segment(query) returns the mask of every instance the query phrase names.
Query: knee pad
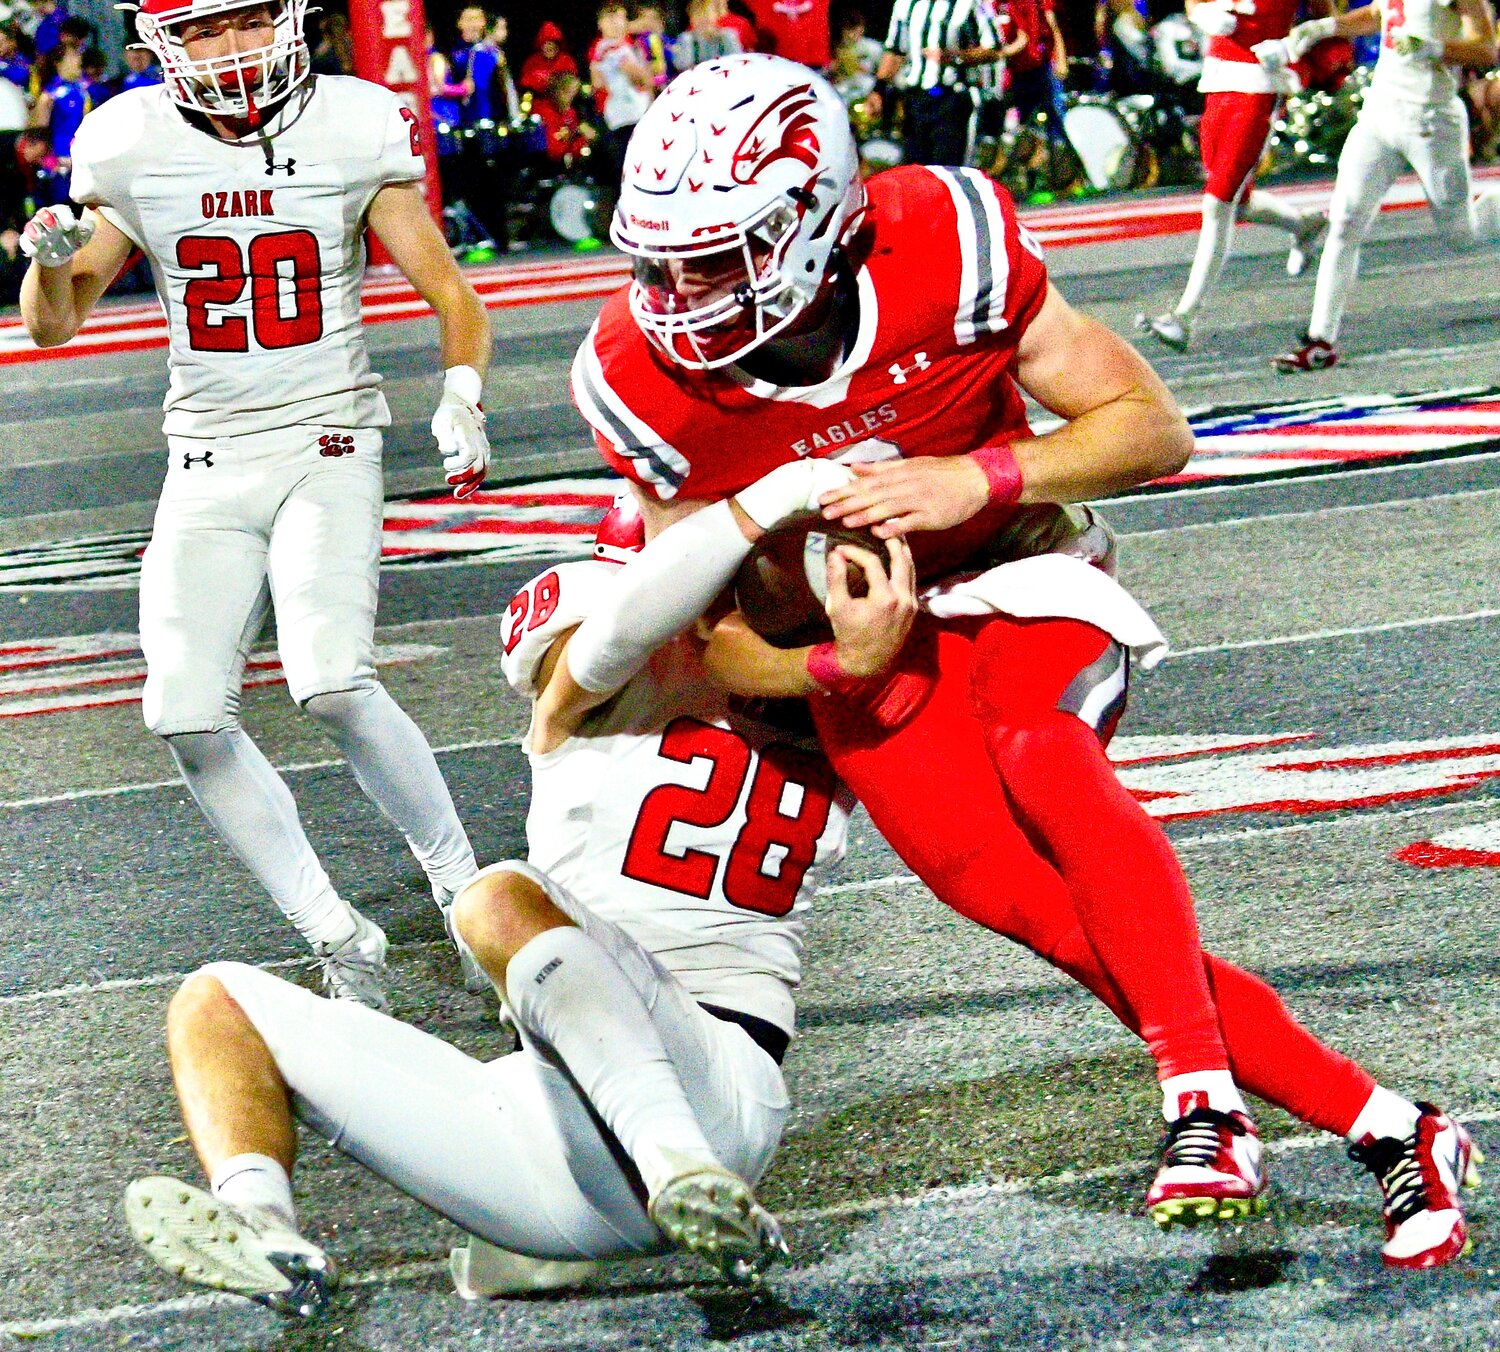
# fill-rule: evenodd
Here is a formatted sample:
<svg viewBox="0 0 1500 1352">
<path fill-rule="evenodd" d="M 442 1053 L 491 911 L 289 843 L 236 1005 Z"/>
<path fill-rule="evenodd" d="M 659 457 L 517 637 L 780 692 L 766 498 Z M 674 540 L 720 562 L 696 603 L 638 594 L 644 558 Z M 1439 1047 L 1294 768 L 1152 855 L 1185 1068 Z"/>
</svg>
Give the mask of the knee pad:
<svg viewBox="0 0 1500 1352">
<path fill-rule="evenodd" d="M 201 775 L 214 768 L 215 764 L 230 754 L 229 739 L 239 726 L 233 723 L 229 728 L 213 731 L 169 733 L 159 734 L 167 744 L 181 771 L 187 776 Z"/>
</svg>

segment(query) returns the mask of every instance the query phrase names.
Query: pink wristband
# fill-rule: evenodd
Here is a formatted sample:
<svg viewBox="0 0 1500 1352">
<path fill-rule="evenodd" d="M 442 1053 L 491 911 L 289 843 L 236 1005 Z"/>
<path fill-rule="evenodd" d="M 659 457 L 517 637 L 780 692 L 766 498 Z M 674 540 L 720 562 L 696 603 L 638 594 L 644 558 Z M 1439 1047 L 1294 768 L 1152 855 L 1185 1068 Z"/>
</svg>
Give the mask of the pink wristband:
<svg viewBox="0 0 1500 1352">
<path fill-rule="evenodd" d="M 854 696 L 865 692 L 869 686 L 869 680 L 850 675 L 841 665 L 834 642 L 824 642 L 811 648 L 806 659 L 806 669 L 815 681 L 827 691 L 847 696 Z"/>
<path fill-rule="evenodd" d="M 1019 501 L 1023 488 L 1022 473 L 1009 441 L 982 446 L 969 453 L 971 458 L 983 469 L 989 488 L 989 506 L 1014 504 Z"/>
</svg>

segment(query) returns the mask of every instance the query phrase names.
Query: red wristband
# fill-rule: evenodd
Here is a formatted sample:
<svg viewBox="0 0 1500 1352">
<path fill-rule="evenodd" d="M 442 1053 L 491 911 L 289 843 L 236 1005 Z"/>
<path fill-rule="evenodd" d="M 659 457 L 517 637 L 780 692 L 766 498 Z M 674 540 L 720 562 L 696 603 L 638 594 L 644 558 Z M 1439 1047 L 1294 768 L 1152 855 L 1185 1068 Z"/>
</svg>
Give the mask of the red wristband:
<svg viewBox="0 0 1500 1352">
<path fill-rule="evenodd" d="M 841 696 L 860 709 L 878 727 L 890 732 L 902 726 L 924 706 L 937 677 L 925 655 L 931 645 L 918 640 L 912 645 L 924 656 L 915 662 L 904 661 L 887 671 L 868 678 L 853 677 L 839 663 L 834 643 L 819 644 L 810 650 L 806 662 L 808 672 L 828 694 Z"/>
<path fill-rule="evenodd" d="M 989 506 L 1010 505 L 1019 501 L 1023 488 L 1022 473 L 1009 441 L 979 447 L 968 454 L 983 469 L 989 488 Z"/>
</svg>

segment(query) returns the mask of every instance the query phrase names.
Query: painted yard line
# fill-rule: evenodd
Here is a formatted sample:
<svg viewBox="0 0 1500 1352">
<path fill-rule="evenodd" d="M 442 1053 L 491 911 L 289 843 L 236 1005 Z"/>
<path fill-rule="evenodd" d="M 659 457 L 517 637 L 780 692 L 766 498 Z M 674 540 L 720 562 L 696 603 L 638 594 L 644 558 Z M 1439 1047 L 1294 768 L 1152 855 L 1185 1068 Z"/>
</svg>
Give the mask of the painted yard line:
<svg viewBox="0 0 1500 1352">
<path fill-rule="evenodd" d="M 1272 487 L 1303 484 L 1312 481 L 1327 481 L 1330 476 L 1323 474 L 1299 476 L 1290 473 L 1271 482 L 1230 482 L 1187 485 L 1160 491 L 1125 494 L 1095 500 L 1093 504 L 1105 509 L 1112 504 L 1167 501 L 1171 499 L 1256 491 Z M 1500 458 L 1500 447 L 1415 463 L 1388 463 L 1344 469 L 1339 472 L 1338 479 L 1412 472 L 1439 465 L 1446 467 Z"/>
<path fill-rule="evenodd" d="M 1406 808 L 1377 811 L 1363 810 L 1346 815 L 1265 827 L 1250 827 L 1237 831 L 1217 832 L 1174 838 L 1172 844 L 1175 850 L 1217 845 L 1272 836 L 1294 834 L 1357 825 L 1378 826 L 1393 820 L 1432 815 L 1469 809 L 1494 811 L 1493 801 L 1482 799 L 1470 799 Z"/>
<path fill-rule="evenodd" d="M 1024 1197 L 1052 1188 L 1131 1177 L 1159 1167 L 1160 1159 L 1144 1158 L 1083 1170 L 1067 1170 L 1031 1178 L 1001 1179 L 985 1183 L 934 1188 L 920 1192 L 783 1212 L 780 1218 L 784 1224 L 801 1225 L 947 1206 L 965 1206 L 1008 1197 Z M 0 1323 L 0 1335 L 25 1340 L 57 1332 L 108 1327 L 138 1320 L 251 1303 L 246 1298 L 220 1293 L 205 1293 L 156 1302 L 81 1311 L 71 1315 Z M 344 1275 L 344 1287 L 394 1286 L 409 1280 L 422 1280 L 448 1272 L 448 1262 L 440 1258 Z M 1267 1142 L 1263 1149 L 1269 1155 L 1344 1147 L 1343 1139 L 1324 1132 L 1307 1132 Z M 1455 1110 L 1454 1115 L 1464 1123 L 1487 1125 L 1500 1119 L 1500 1108 L 1478 1107 L 1470 1111 Z M 585 1292 L 596 1299 L 611 1294 L 609 1286 L 590 1286 Z M 596 1345 L 602 1345 L 597 1334 L 590 1335 Z M 629 1263 L 630 1258 L 609 1261 Z"/>
<path fill-rule="evenodd" d="M 1473 612 L 1425 617 L 1364 626 L 1341 627 L 1296 634 L 1183 648 L 1169 651 L 1163 661 L 1194 656 L 1292 645 L 1336 638 L 1393 632 L 1409 629 L 1468 622 L 1500 616 L 1500 609 L 1481 609 Z"/>
<path fill-rule="evenodd" d="M 1495 487 L 1419 496 L 1390 498 L 1367 503 L 1344 504 L 1304 510 L 1267 513 L 1263 515 L 1229 518 L 1205 522 L 1185 523 L 1168 527 L 1116 532 L 1120 538 L 1134 539 L 1255 524 L 1262 522 L 1274 522 L 1377 510 L 1386 508 L 1465 499 L 1475 497 L 1500 494 L 1500 487 Z"/>
<path fill-rule="evenodd" d="M 29 808 L 173 788 L 185 788 L 181 778 L 68 791 L 58 794 L 16 800 L 0 801 L 0 811 Z M 521 745 L 521 735 L 500 738 L 472 740 L 432 747 L 434 754 L 447 754 L 470 750 L 491 749 Z M 343 766 L 348 763 L 342 758 L 293 763 L 275 767 L 277 772 L 283 774 L 307 772 Z M 432 621 L 417 622 L 428 625 Z"/>
</svg>

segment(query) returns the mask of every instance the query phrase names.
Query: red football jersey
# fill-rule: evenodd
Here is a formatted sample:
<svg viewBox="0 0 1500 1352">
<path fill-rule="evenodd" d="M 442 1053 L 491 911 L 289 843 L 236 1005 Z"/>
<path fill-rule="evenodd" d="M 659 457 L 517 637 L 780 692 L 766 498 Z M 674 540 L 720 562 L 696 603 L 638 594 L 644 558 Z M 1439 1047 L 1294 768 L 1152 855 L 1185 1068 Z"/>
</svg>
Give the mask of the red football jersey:
<svg viewBox="0 0 1500 1352">
<path fill-rule="evenodd" d="M 1013 378 L 1020 338 L 1045 301 L 1047 276 L 1039 245 L 1020 224 L 1007 191 L 975 170 L 909 166 L 886 172 L 869 181 L 869 211 L 856 246 L 859 324 L 850 352 L 831 377 L 818 386 L 782 388 L 726 370 L 699 373 L 674 365 L 651 345 L 629 313 L 626 289 L 611 296 L 576 356 L 572 377 L 574 398 L 609 466 L 658 498 L 723 499 L 775 468 L 801 457 L 841 456 L 865 442 L 870 457 L 962 454 L 999 438 L 1029 435 L 1023 400 Z M 996 527 L 991 513 L 973 524 L 978 538 Z"/>
<path fill-rule="evenodd" d="M 1286 37 L 1296 20 L 1300 0 L 1231 0 L 1230 8 L 1237 16 L 1237 22 L 1232 35 L 1210 37 L 1205 54 L 1225 61 L 1256 62 L 1252 49 L 1258 42 Z"/>
</svg>

